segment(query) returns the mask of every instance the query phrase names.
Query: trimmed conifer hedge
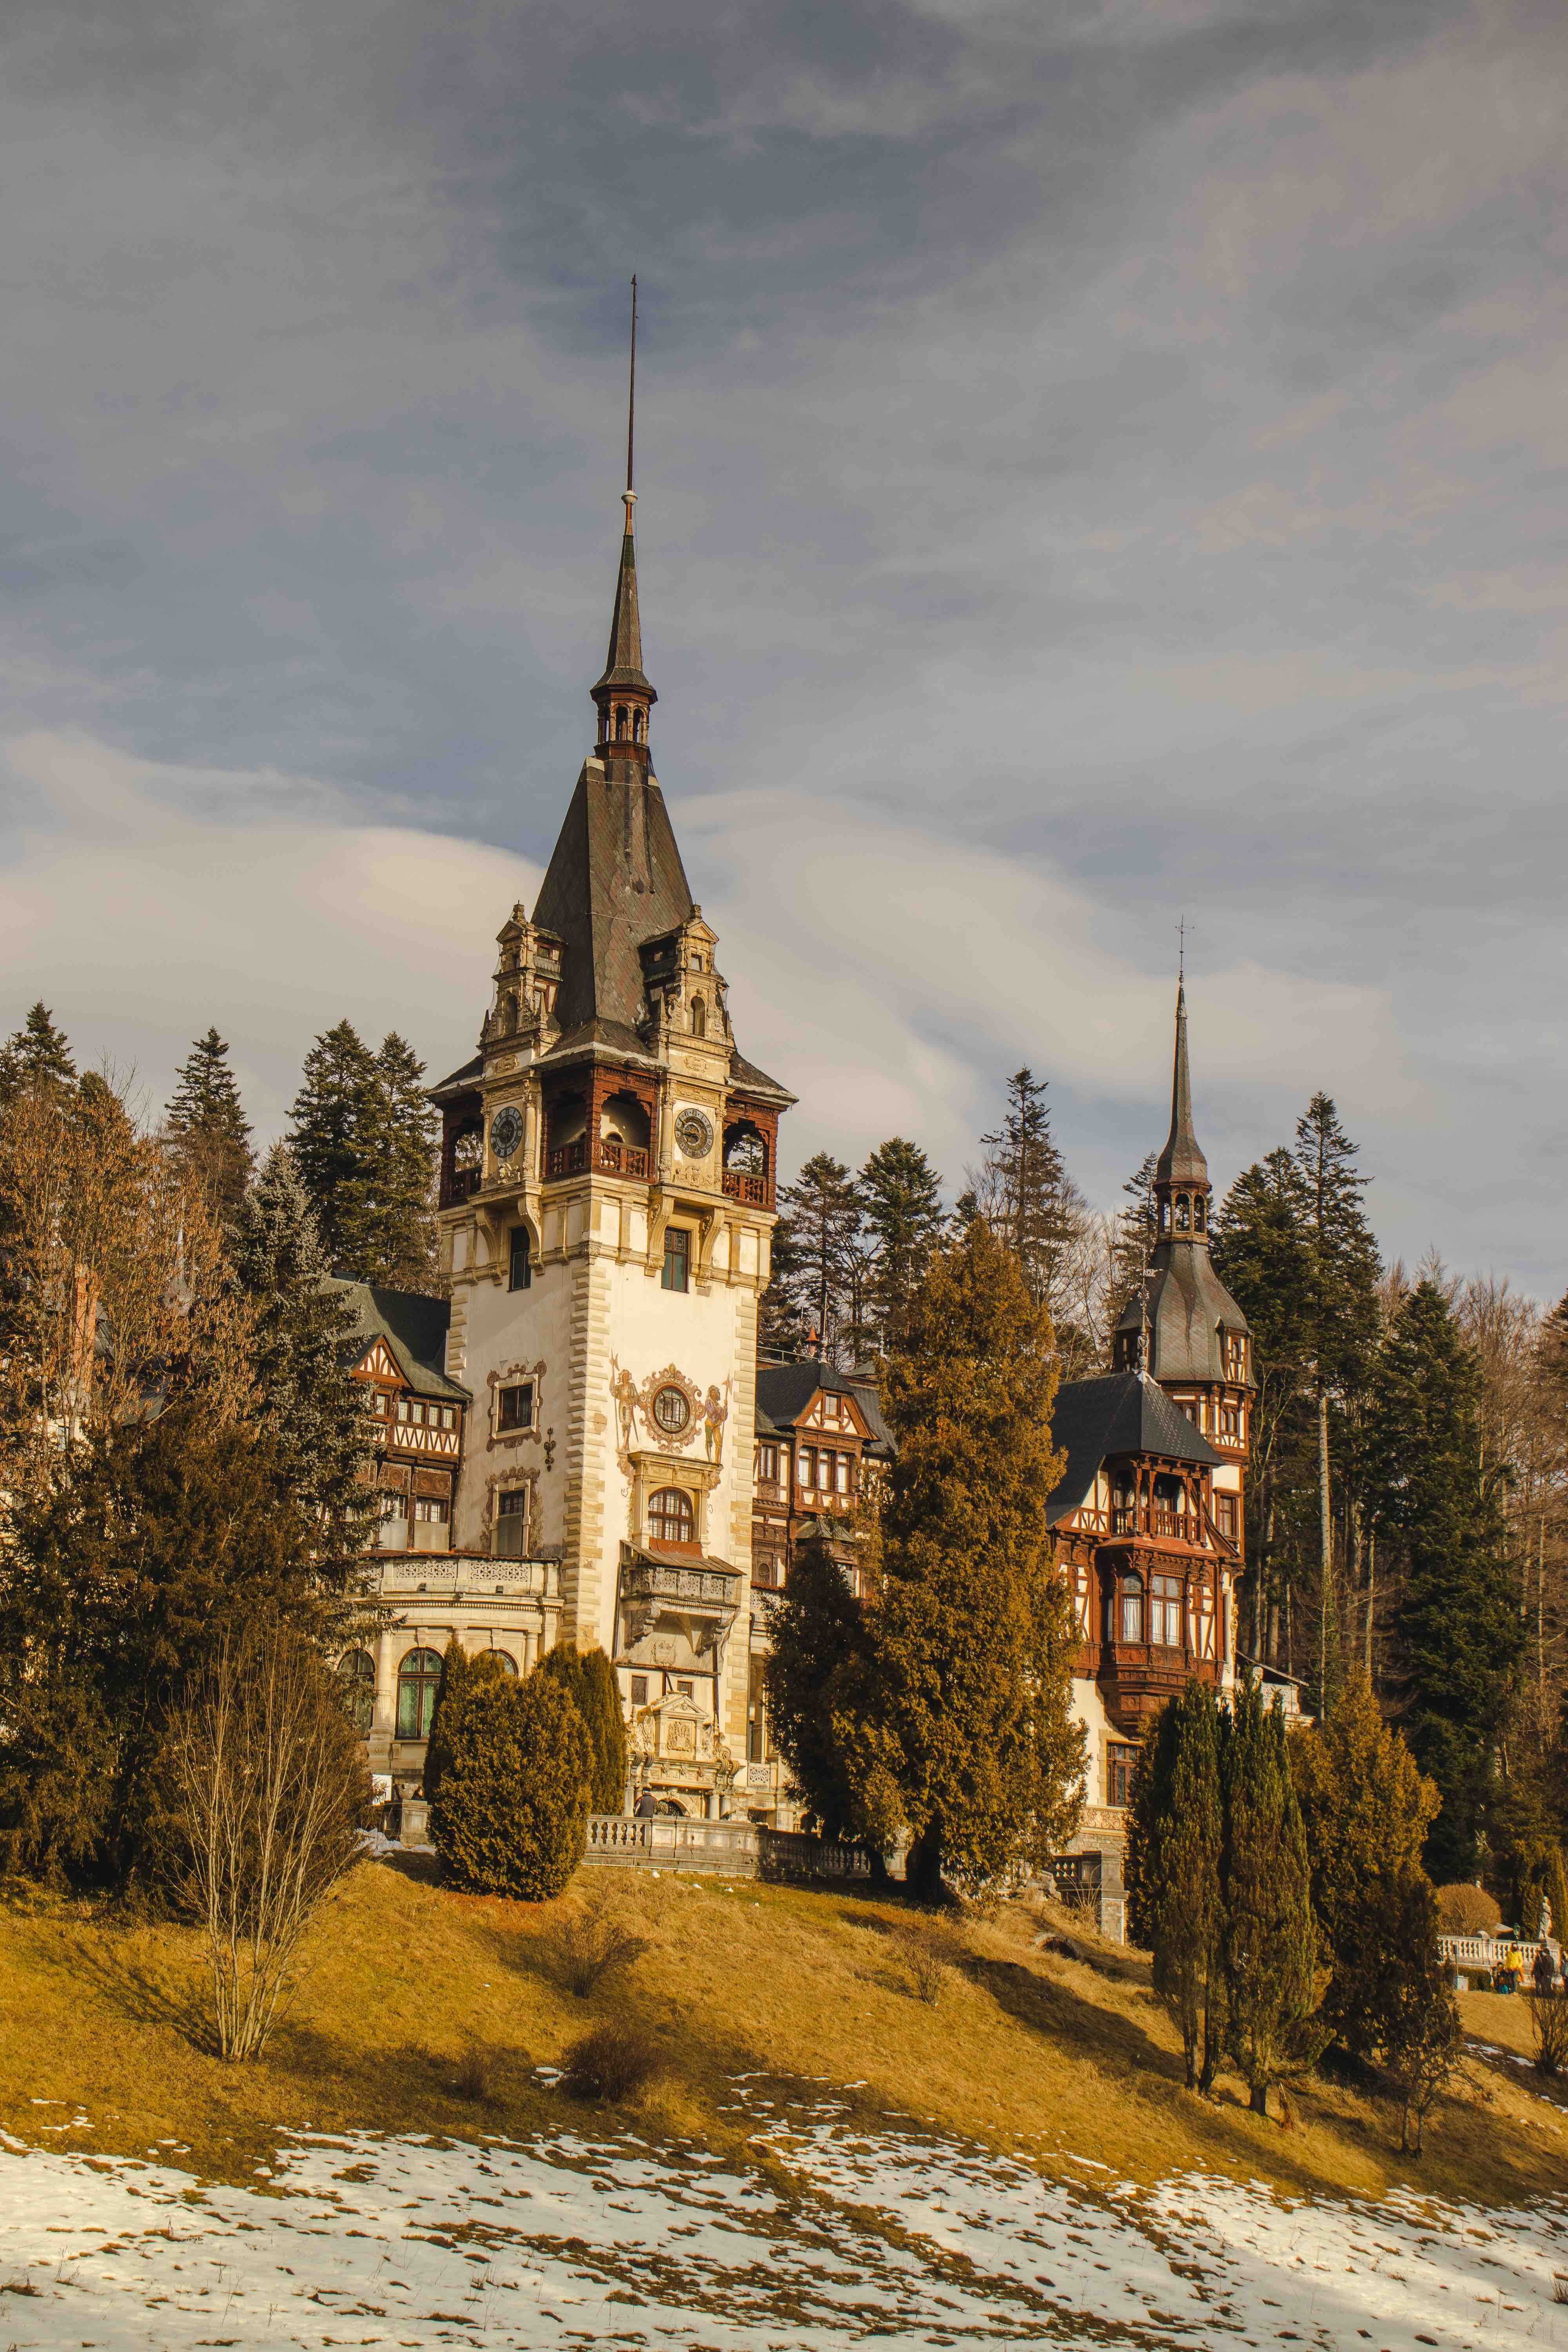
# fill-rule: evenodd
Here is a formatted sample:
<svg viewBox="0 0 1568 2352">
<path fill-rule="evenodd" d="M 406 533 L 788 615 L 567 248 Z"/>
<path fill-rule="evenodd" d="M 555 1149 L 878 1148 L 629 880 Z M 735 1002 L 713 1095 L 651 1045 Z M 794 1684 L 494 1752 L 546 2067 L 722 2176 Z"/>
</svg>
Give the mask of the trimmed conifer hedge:
<svg viewBox="0 0 1568 2352">
<path fill-rule="evenodd" d="M 468 1891 L 542 1902 L 560 1895 L 584 1857 L 595 1757 L 580 1709 L 558 1676 L 537 1672 L 521 1681 L 485 1668 L 482 1658 L 471 1661 L 448 1690 L 442 1725 L 444 1759 L 429 1816 L 431 1835 L 447 1881 Z"/>
<path fill-rule="evenodd" d="M 599 1812 L 618 1813 L 623 1807 L 626 1775 L 626 1745 L 619 1690 L 613 1666 L 601 1648 L 584 1654 L 569 1643 L 557 1645 L 541 1660 L 538 1671 L 555 1681 L 571 1695 L 584 1721 L 595 1755 L 591 1810 Z"/>
</svg>

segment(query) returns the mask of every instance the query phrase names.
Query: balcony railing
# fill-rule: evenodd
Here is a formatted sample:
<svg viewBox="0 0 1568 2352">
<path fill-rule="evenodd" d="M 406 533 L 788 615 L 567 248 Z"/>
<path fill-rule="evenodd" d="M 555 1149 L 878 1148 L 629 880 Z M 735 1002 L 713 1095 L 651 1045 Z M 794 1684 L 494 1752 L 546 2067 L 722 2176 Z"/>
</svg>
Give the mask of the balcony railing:
<svg viewBox="0 0 1568 2352">
<path fill-rule="evenodd" d="M 458 1205 L 466 1202 L 479 1188 L 482 1176 L 482 1167 L 454 1168 L 448 1174 L 443 1190 L 442 1205 Z"/>
<path fill-rule="evenodd" d="M 548 1150 L 546 1155 L 546 1181 L 552 1181 L 584 1172 L 587 1165 L 587 1142 L 585 1138 L 579 1138 L 574 1141 Z"/>
<path fill-rule="evenodd" d="M 747 1173 L 742 1171 L 727 1169 L 722 1171 L 722 1190 L 725 1196 L 746 1205 L 766 1209 L 769 1205 L 769 1192 L 767 1177 Z"/>
<path fill-rule="evenodd" d="M 689 1567 L 637 1559 L 621 1569 L 620 1584 L 622 1600 L 668 1600 L 733 1606 L 740 1583 L 740 1571 L 697 1566 Z"/>
<path fill-rule="evenodd" d="M 625 1143 L 617 1137 L 600 1137 L 594 1153 L 593 1165 L 598 1171 L 646 1181 L 650 1175 L 650 1155 L 647 1150 Z M 546 1150 L 545 1181 L 556 1181 L 588 1171 L 589 1146 L 586 1136 Z"/>
<path fill-rule="evenodd" d="M 638 1180 L 646 1180 L 649 1172 L 649 1154 L 646 1149 L 631 1146 L 614 1137 L 601 1137 L 596 1156 L 596 1165 L 600 1171 Z"/>
</svg>

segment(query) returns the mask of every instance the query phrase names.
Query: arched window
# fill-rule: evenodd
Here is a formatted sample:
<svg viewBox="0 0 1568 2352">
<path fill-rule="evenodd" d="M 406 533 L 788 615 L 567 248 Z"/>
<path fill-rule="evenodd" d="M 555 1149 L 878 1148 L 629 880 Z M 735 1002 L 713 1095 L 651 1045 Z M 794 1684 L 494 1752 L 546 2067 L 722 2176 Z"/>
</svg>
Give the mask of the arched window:
<svg viewBox="0 0 1568 2352">
<path fill-rule="evenodd" d="M 1190 1229 L 1190 1203 L 1187 1195 L 1182 1195 L 1177 1199 L 1175 1218 L 1176 1231 L 1184 1233 Z"/>
<path fill-rule="evenodd" d="M 692 1543 L 695 1538 L 693 1508 L 689 1496 L 679 1488 L 669 1487 L 654 1492 L 647 1506 L 649 1539 L 657 1543 Z"/>
<path fill-rule="evenodd" d="M 1206 1200 L 1201 1195 L 1194 1200 L 1194 1231 L 1204 1233 L 1206 1228 Z"/>
<path fill-rule="evenodd" d="M 343 1702 L 356 1730 L 363 1736 L 369 1732 L 374 1707 L 375 1675 L 374 1663 L 369 1653 L 362 1649 L 348 1652 L 338 1662 L 336 1671 L 342 1684 Z"/>
<path fill-rule="evenodd" d="M 705 1004 L 700 996 L 693 999 L 690 1007 L 690 1031 L 693 1035 L 700 1037 L 705 1035 L 706 1022 Z"/>
<path fill-rule="evenodd" d="M 399 1738 L 424 1739 L 427 1735 L 440 1678 L 442 1658 L 437 1651 L 420 1647 L 406 1653 L 398 1668 L 397 1735 Z"/>
<path fill-rule="evenodd" d="M 1118 1638 L 1124 1643 L 1142 1643 L 1143 1639 L 1144 1608 L 1144 1589 L 1142 1577 L 1135 1571 L 1124 1576 L 1121 1583 Z"/>
<path fill-rule="evenodd" d="M 1171 1221 L 1171 1210 L 1169 1199 L 1161 1201 L 1159 1214 L 1159 1224 L 1162 1232 L 1169 1232 Z"/>
<path fill-rule="evenodd" d="M 481 1654 L 489 1660 L 493 1668 L 504 1675 L 517 1676 L 519 1671 L 516 1662 L 509 1653 L 493 1647 Z"/>
</svg>

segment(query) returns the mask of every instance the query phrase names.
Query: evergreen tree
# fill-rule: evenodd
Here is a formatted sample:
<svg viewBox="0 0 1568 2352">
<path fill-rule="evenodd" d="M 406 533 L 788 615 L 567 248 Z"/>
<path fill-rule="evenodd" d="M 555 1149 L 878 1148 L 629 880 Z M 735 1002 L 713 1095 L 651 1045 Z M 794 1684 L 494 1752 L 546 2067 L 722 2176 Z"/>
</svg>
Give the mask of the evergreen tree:
<svg viewBox="0 0 1568 2352">
<path fill-rule="evenodd" d="M 290 1149 L 299 1175 L 310 1204 L 330 1267 L 341 1266 L 363 1279 L 370 1278 L 351 1258 L 362 1213 L 368 1139 L 375 1126 L 377 1086 L 374 1058 L 347 1019 L 317 1038 L 304 1062 L 301 1086 L 293 1105 Z"/>
<path fill-rule="evenodd" d="M 861 1213 L 857 1189 L 847 1166 L 821 1151 L 806 1162 L 795 1182 L 780 1192 L 780 1207 L 789 1221 L 788 1255 L 794 1268 L 791 1280 L 796 1314 L 805 1324 L 808 1347 L 826 1360 L 837 1363 L 848 1352 L 846 1327 L 852 1258 L 860 1236 Z M 780 1271 L 775 1255 L 774 1279 Z"/>
<path fill-rule="evenodd" d="M 214 1423 L 199 1396 L 158 1415 L 92 1430 L 64 1464 L 51 1488 L 19 1498 L 0 1558 L 0 1614 L 7 1632 L 0 1652 L 0 1837 L 16 1866 L 43 1876 L 62 1872 L 99 1884 L 123 1885 L 144 1862 L 161 1807 L 155 1766 L 168 1710 L 223 1633 L 252 1614 L 271 1612 L 324 1643 L 342 1638 L 345 1615 L 317 1579 L 310 1523 L 279 1495 L 277 1465 L 256 1433 Z"/>
<path fill-rule="evenodd" d="M 594 1766 L 592 1744 L 574 1699 L 557 1677 L 536 1672 L 521 1681 L 504 1674 L 487 1653 L 472 1661 L 447 1711 L 444 1727 L 445 1757 L 430 1813 L 430 1829 L 446 1879 L 467 1891 L 542 1902 L 559 1895 L 584 1858 Z"/>
<path fill-rule="evenodd" d="M 435 1185 L 439 1123 L 424 1090 L 425 1066 L 405 1039 L 390 1032 L 375 1056 L 374 1121 L 367 1140 L 366 1171 L 359 1190 L 359 1232 L 351 1238 L 351 1254 L 365 1269 L 363 1278 L 397 1288 L 416 1288 L 430 1280 L 436 1265 Z"/>
<path fill-rule="evenodd" d="M 1081 1798 L 1082 1733 L 1070 1720 L 1070 1663 L 1075 1639 L 1065 1586 L 1052 1570 L 1044 1512 L 1059 1465 L 1047 1435 L 1058 1373 L 1049 1316 L 1030 1298 L 1017 1258 L 979 1221 L 935 1257 L 910 1308 L 904 1348 L 888 1364 L 885 1407 L 899 1447 L 880 1509 L 879 1590 L 871 1616 L 870 1712 L 886 1771 L 898 1789 L 915 1843 L 909 1867 L 913 1888 L 930 1898 L 947 1876 L 968 1889 L 985 1884 L 1019 1853 L 1063 1844 Z"/>
<path fill-rule="evenodd" d="M 1129 1818 L 1126 1864 L 1131 1932 L 1153 1956 L 1153 1984 L 1182 2034 L 1187 2088 L 1211 2088 L 1218 2060 L 1224 2012 L 1221 1964 L 1221 1862 L 1224 1844 L 1224 1812 L 1220 1776 L 1221 1716 L 1215 1694 L 1207 1687 L 1191 1680 L 1180 1696 L 1168 1702 L 1147 1736 L 1135 1777 Z"/>
<path fill-rule="evenodd" d="M 195 1042 L 178 1074 L 178 1086 L 165 1114 L 165 1128 L 178 1165 L 187 1172 L 220 1217 L 232 1214 L 255 1175 L 255 1161 L 238 1089 L 228 1062 L 228 1047 L 212 1026 Z"/>
<path fill-rule="evenodd" d="M 833 1838 L 861 1836 L 868 1829 L 850 1753 L 851 1729 L 866 1714 L 868 1671 L 868 1643 L 864 1610 L 825 1538 L 813 1535 L 796 1545 L 787 1584 L 771 1612 L 771 1644 L 766 1663 L 766 1705 L 773 1743 L 787 1762 L 808 1824 L 817 1834 Z"/>
<path fill-rule="evenodd" d="M 32 1086 L 68 1089 L 74 1087 L 78 1076 L 66 1036 L 56 1025 L 51 1013 L 40 1000 L 28 1011 L 23 1026 L 0 1047 L 0 1108 Z"/>
<path fill-rule="evenodd" d="M 1383 1978 L 1400 1959 L 1382 1938 L 1392 1923 L 1403 1937 L 1406 1916 L 1402 1905 L 1383 1901 L 1384 1883 L 1419 1871 L 1421 1849 L 1440 1801 L 1436 1785 L 1423 1778 L 1402 1738 L 1384 1725 L 1364 1676 L 1349 1681 L 1333 1715 L 1308 1728 L 1293 1729 L 1289 1741 L 1290 1769 L 1300 1809 L 1310 1872 L 1312 1905 L 1332 1972 L 1323 2002 L 1322 2020 L 1335 2039 L 1357 2055 L 1368 2055 L 1376 2037 L 1376 1999 Z"/>
<path fill-rule="evenodd" d="M 251 1354 L 258 1423 L 269 1438 L 280 1484 L 315 1524 L 323 1560 L 342 1564 L 365 1549 L 374 1535 L 374 1491 L 368 1479 L 373 1435 L 362 1389 L 344 1368 L 355 1319 L 347 1295 L 326 1279 L 326 1264 L 309 1202 L 287 1147 L 276 1144 L 234 1216 L 230 1252 L 231 1279 L 252 1313 Z"/>
<path fill-rule="evenodd" d="M 626 1751 L 624 1721 L 613 1667 L 602 1649 L 582 1654 L 572 1643 L 558 1643 L 542 1657 L 536 1671 L 557 1683 L 571 1697 L 586 1729 L 594 1757 L 590 1810 L 601 1813 L 618 1813 L 624 1805 L 626 1774 Z"/>
<path fill-rule="evenodd" d="M 860 1206 L 871 1258 L 870 1303 L 883 1348 L 898 1347 L 911 1301 L 942 1236 L 944 1222 L 941 1201 L 941 1179 L 919 1145 L 893 1137 L 869 1154 L 858 1180 Z"/>
<path fill-rule="evenodd" d="M 472 1663 L 457 1633 L 452 1633 L 443 1654 L 441 1671 L 427 1732 L 422 1780 L 423 1794 L 427 1802 L 434 1800 L 451 1758 L 448 1726 L 459 1711 L 461 1696 L 470 1674 Z"/>
<path fill-rule="evenodd" d="M 1439 1788 L 1443 1804 L 1426 1841 L 1426 1866 L 1439 1884 L 1476 1876 L 1489 1811 L 1496 1800 L 1496 1763 L 1522 1665 L 1522 1631 L 1512 1578 L 1506 1560 L 1498 1486 L 1482 1475 L 1479 1368 L 1438 1286 L 1427 1277 L 1419 1283 L 1400 1306 L 1376 1361 L 1369 1433 L 1376 1520 L 1403 1555 L 1405 1581 L 1398 1624 L 1407 1735 L 1416 1760 Z"/>
<path fill-rule="evenodd" d="M 1077 1196 L 1051 1134 L 1046 1087 L 1025 1066 L 1007 1081 L 1006 1108 L 999 1130 L 981 1137 L 986 1154 L 978 1192 L 979 1204 L 1022 1266 L 1029 1297 L 1037 1306 L 1050 1304 L 1058 1266 L 1075 1230 Z"/>
<path fill-rule="evenodd" d="M 1278 1705 L 1266 1711 L 1258 1685 L 1249 1676 L 1237 1685 L 1220 1749 L 1226 1834 L 1221 1867 L 1227 2047 L 1249 2090 L 1252 2109 L 1266 2114 L 1268 2089 L 1294 2079 L 1319 2056 L 1327 2035 L 1316 2018 L 1321 1988 L 1304 1832 L 1289 1769 L 1282 1717 Z"/>
<path fill-rule="evenodd" d="M 1373 1913 L 1370 1938 L 1385 1956 L 1384 1965 L 1369 1991 L 1372 2006 L 1367 2037 L 1380 2051 L 1403 2100 L 1401 2151 L 1421 2155 L 1423 2120 L 1464 2054 L 1463 2027 L 1439 1947 L 1436 1901 L 1431 1883 L 1418 1867 L 1386 1874 L 1368 1894 Z M 1414 2151 L 1408 2144 L 1411 2116 L 1416 2124 Z"/>
<path fill-rule="evenodd" d="M 1247 1485 L 1247 1550 L 1253 1613 L 1252 1643 L 1255 1663 L 1274 1653 L 1263 1612 L 1276 1601 L 1275 1564 L 1280 1533 L 1294 1520 L 1293 1492 L 1310 1473 L 1317 1441 L 1310 1409 L 1312 1362 L 1302 1306 L 1312 1284 L 1309 1194 L 1295 1155 L 1281 1146 L 1244 1171 L 1227 1192 L 1212 1221 L 1211 1248 L 1215 1268 L 1247 1318 L 1253 1343 L 1253 1373 L 1258 1384 L 1250 1422 L 1250 1457 Z"/>
<path fill-rule="evenodd" d="M 1113 1334 L 1129 1302 L 1135 1299 L 1146 1281 L 1150 1258 L 1157 1238 L 1157 1216 L 1153 1189 L 1158 1153 L 1152 1150 L 1121 1188 L 1129 1204 L 1115 1214 L 1111 1248 L 1111 1294 L 1107 1306 L 1106 1327 Z"/>
<path fill-rule="evenodd" d="M 1360 1196 L 1369 1180 L 1355 1168 L 1357 1148 L 1344 1134 L 1332 1099 L 1321 1091 L 1313 1096 L 1296 1130 L 1296 1160 L 1306 1198 L 1310 1281 L 1300 1305 L 1300 1322 L 1311 1362 L 1317 1423 L 1319 1507 L 1319 1695 L 1321 1710 L 1328 1711 L 1335 1700 L 1341 1663 L 1333 1553 L 1330 1426 L 1331 1406 L 1342 1409 L 1363 1389 L 1377 1330 L 1376 1288 L 1381 1272 L 1379 1255 Z"/>
<path fill-rule="evenodd" d="M 775 1359 L 802 1360 L 810 1353 L 813 1321 L 802 1304 L 805 1273 L 796 1220 L 786 1206 L 781 1191 L 777 1216 L 770 1238 L 770 1277 L 759 1302 L 759 1353 Z"/>
</svg>

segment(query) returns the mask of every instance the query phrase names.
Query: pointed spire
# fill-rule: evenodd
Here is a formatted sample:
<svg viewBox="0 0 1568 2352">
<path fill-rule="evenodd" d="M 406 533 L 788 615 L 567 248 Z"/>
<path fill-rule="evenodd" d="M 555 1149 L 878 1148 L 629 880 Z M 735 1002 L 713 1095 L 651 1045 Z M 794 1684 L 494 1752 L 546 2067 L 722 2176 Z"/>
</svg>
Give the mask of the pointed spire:
<svg viewBox="0 0 1568 2352">
<path fill-rule="evenodd" d="M 600 715 L 599 749 L 601 753 L 624 750 L 647 759 L 648 714 L 657 696 L 643 670 L 633 516 L 637 495 L 634 486 L 637 313 L 637 278 L 631 280 L 632 297 L 626 470 L 626 487 L 623 496 L 626 518 L 605 672 L 591 691 Z"/>
<path fill-rule="evenodd" d="M 1208 1187 L 1206 1161 L 1195 1138 L 1193 1124 L 1184 977 L 1179 979 L 1176 1008 L 1171 1132 L 1156 1164 L 1156 1186 Z"/>
</svg>

